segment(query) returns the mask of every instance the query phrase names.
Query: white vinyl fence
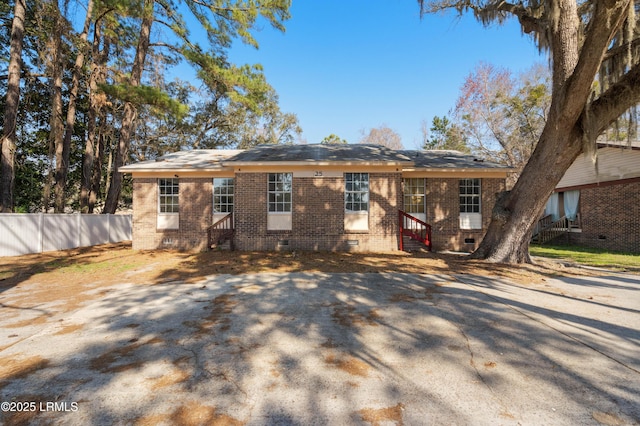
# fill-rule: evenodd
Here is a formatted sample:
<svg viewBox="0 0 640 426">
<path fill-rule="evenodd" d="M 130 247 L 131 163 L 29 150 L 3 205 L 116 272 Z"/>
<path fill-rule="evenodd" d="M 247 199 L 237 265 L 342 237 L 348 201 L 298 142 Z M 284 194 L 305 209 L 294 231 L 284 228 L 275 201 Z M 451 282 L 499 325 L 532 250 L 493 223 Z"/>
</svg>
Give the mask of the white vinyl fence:
<svg viewBox="0 0 640 426">
<path fill-rule="evenodd" d="M 87 246 L 132 240 L 132 215 L 84 214 L 0 214 L 0 256 L 13 256 L 25 254 L 68 249 Z"/>
</svg>

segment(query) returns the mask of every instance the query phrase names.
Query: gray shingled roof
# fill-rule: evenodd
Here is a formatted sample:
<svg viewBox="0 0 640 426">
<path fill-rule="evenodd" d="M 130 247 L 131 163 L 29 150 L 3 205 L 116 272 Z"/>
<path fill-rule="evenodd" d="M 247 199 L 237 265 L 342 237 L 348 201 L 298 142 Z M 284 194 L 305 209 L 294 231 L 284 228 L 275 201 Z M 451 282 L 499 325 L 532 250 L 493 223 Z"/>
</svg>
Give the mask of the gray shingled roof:
<svg viewBox="0 0 640 426">
<path fill-rule="evenodd" d="M 350 144 L 331 145 L 323 144 L 309 144 L 307 145 L 262 145 L 246 150 L 201 150 L 181 151 L 165 155 L 155 160 L 147 161 L 121 167 L 119 171 L 128 172 L 205 170 L 219 170 L 241 165 L 325 163 L 399 165 L 407 169 L 504 169 L 509 167 L 494 162 L 477 160 L 474 156 L 454 151 L 434 151 L 394 150 L 380 145 Z"/>
<path fill-rule="evenodd" d="M 392 164 L 403 163 L 408 164 L 412 161 L 400 152 L 378 145 L 356 144 L 306 144 L 302 145 L 261 145 L 242 152 L 227 160 L 226 163 L 242 164 L 255 163 L 291 163 L 312 162 L 316 163 L 331 162 L 354 163 L 358 162 Z"/>
<path fill-rule="evenodd" d="M 496 168 L 500 169 L 509 168 L 509 167 L 498 163 L 482 160 L 475 156 L 457 151 L 445 150 L 429 150 L 425 151 L 409 150 L 398 151 L 409 158 L 413 161 L 416 169 L 448 169 L 452 168 L 459 169 L 492 169 Z"/>
<path fill-rule="evenodd" d="M 164 155 L 155 160 L 146 161 L 125 166 L 118 170 L 125 172 L 155 171 L 162 170 L 205 170 L 220 169 L 224 167 L 222 161 L 241 152 L 241 150 L 200 150 L 180 151 Z"/>
</svg>

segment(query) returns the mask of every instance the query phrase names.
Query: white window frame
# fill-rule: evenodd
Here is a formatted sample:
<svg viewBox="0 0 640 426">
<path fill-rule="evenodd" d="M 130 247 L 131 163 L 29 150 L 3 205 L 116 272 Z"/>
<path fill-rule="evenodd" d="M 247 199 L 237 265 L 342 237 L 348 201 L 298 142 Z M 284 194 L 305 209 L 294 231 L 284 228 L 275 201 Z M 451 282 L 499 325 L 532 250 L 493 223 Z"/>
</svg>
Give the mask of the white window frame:
<svg viewBox="0 0 640 426">
<path fill-rule="evenodd" d="M 344 178 L 345 184 L 344 189 L 345 193 L 344 198 L 344 206 L 345 210 L 344 225 L 345 231 L 368 231 L 369 227 L 370 193 L 370 177 L 369 173 L 356 172 L 358 173 L 345 173 Z"/>
<path fill-rule="evenodd" d="M 369 187 L 369 173 L 345 173 L 345 212 L 360 214 L 369 211 L 369 196 L 370 192 Z"/>
<path fill-rule="evenodd" d="M 159 178 L 157 181 L 158 194 L 157 201 L 157 229 L 179 229 L 179 207 L 180 203 L 179 196 L 179 178 Z"/>
<path fill-rule="evenodd" d="M 292 197 L 293 177 L 292 173 L 268 173 L 268 184 L 267 193 L 268 213 L 291 213 L 292 209 Z M 283 200 L 278 200 L 278 198 L 282 196 Z"/>
<path fill-rule="evenodd" d="M 286 231 L 292 229 L 293 183 L 293 173 L 289 172 L 281 172 L 277 173 L 267 173 L 267 230 L 274 231 Z"/>
<path fill-rule="evenodd" d="M 214 215 L 227 215 L 233 212 L 234 204 L 234 197 L 235 179 L 231 177 L 223 177 L 219 178 L 213 178 L 213 211 Z M 216 198 L 218 198 L 218 202 L 216 202 Z M 225 202 L 221 202 L 224 198 Z"/>
<path fill-rule="evenodd" d="M 459 180 L 459 213 L 460 211 L 459 223 L 460 229 L 482 229 L 481 199 L 482 189 L 482 183 L 480 178 L 465 178 Z"/>
<path fill-rule="evenodd" d="M 404 192 L 404 200 L 403 200 L 405 212 L 415 216 L 415 214 L 424 214 L 426 211 L 426 178 L 404 178 L 403 186 Z M 417 199 L 421 199 L 421 202 L 413 202 Z"/>
</svg>

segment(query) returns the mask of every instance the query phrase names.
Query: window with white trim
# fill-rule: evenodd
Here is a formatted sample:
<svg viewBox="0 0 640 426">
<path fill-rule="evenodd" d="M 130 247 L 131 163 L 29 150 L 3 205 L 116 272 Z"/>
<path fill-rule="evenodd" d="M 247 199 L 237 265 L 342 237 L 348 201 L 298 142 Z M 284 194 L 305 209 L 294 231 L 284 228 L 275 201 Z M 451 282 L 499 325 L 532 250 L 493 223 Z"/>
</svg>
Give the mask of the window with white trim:
<svg viewBox="0 0 640 426">
<path fill-rule="evenodd" d="M 345 173 L 345 211 L 348 213 L 353 213 L 368 212 L 369 208 L 369 173 Z"/>
<path fill-rule="evenodd" d="M 177 178 L 171 178 L 167 179 L 163 178 L 158 180 L 158 204 L 160 213 L 179 213 L 179 182 Z"/>
<path fill-rule="evenodd" d="M 421 213 L 425 213 L 425 178 L 404 178 L 404 208 L 406 212 L 412 214 Z"/>
<path fill-rule="evenodd" d="M 292 173 L 268 173 L 268 213 L 290 213 L 292 210 Z"/>
<path fill-rule="evenodd" d="M 482 229 L 481 198 L 481 179 L 475 178 L 468 178 L 459 180 L 459 229 L 470 230 Z"/>
<path fill-rule="evenodd" d="M 214 214 L 227 213 L 233 213 L 234 197 L 234 178 L 213 178 L 213 210 Z"/>
<path fill-rule="evenodd" d="M 480 213 L 480 198 L 481 190 L 479 178 L 474 178 L 472 179 L 461 179 L 459 182 L 460 212 L 461 213 Z"/>
</svg>

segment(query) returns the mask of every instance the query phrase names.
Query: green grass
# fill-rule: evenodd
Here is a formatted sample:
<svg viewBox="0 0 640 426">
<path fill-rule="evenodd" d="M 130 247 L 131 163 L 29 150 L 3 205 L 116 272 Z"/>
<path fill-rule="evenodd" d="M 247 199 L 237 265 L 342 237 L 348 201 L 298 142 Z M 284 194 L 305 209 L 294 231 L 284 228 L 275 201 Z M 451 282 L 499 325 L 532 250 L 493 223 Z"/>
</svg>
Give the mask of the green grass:
<svg viewBox="0 0 640 426">
<path fill-rule="evenodd" d="M 573 246 L 548 246 L 530 245 L 530 255 L 564 260 L 587 266 L 609 268 L 617 270 L 635 270 L 640 271 L 640 254 L 633 254 L 617 252 L 613 252 L 600 249 L 589 248 Z"/>
<path fill-rule="evenodd" d="M 134 269 L 140 265 L 136 263 L 128 262 L 118 259 L 108 259 L 110 260 L 98 261 L 93 261 L 84 263 L 64 260 L 65 261 L 55 261 L 47 263 L 47 270 L 55 270 L 61 273 L 77 273 L 86 274 L 97 273 L 107 271 L 114 273 L 119 273 L 128 271 Z"/>
</svg>

